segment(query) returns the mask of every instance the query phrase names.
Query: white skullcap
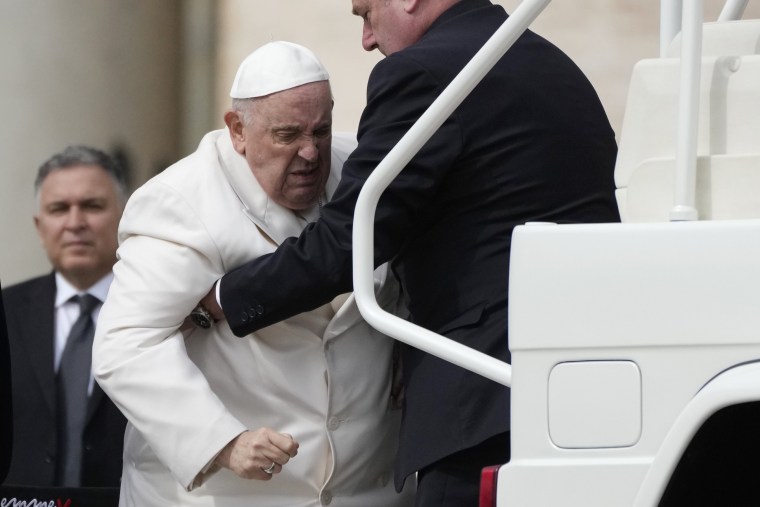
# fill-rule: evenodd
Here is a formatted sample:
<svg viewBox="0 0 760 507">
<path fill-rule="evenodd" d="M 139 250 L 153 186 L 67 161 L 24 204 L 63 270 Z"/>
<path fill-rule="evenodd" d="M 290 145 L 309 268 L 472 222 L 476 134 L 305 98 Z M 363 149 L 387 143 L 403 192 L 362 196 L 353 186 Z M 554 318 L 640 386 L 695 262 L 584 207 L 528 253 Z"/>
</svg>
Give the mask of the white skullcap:
<svg viewBox="0 0 760 507">
<path fill-rule="evenodd" d="M 327 71 L 313 52 L 302 46 L 290 42 L 276 41 L 262 46 L 249 55 L 240 65 L 230 91 L 230 98 L 241 99 L 259 97 L 296 87 L 308 83 L 328 80 L 329 76 Z"/>
</svg>

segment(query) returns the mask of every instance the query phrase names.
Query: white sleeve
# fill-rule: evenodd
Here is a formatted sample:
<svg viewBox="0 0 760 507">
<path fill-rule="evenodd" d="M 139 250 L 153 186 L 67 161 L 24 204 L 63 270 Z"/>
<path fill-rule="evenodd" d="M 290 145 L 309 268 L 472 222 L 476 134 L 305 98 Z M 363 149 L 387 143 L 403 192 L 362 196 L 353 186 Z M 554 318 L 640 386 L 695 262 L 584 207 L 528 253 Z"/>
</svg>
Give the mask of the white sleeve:
<svg viewBox="0 0 760 507">
<path fill-rule="evenodd" d="M 114 279 L 99 317 L 93 349 L 93 372 L 99 384 L 146 440 L 159 459 L 188 491 L 198 485 L 197 477 L 221 449 L 232 439 L 246 429 L 226 408 L 209 386 L 203 374 L 187 355 L 184 338 L 179 329 L 185 318 L 210 287 L 224 272 L 218 251 L 191 203 L 171 189 L 154 181 L 137 191 L 129 201 L 119 228 L 120 246 L 118 252 L 119 260 L 114 268 Z"/>
</svg>

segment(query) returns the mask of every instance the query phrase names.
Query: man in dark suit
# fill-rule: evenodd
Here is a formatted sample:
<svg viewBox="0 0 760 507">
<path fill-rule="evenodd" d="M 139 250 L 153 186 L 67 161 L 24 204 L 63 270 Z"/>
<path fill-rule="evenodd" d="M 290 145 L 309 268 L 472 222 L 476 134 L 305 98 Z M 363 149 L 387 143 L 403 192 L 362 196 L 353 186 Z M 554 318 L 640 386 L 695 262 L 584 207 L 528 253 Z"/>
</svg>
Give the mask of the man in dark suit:
<svg viewBox="0 0 760 507">
<path fill-rule="evenodd" d="M 574 222 L 607 222 L 620 220 L 614 196 L 613 170 L 616 154 L 614 134 L 592 85 L 566 55 L 536 34 L 526 32 L 397 177 L 380 199 L 375 221 L 375 262 L 391 261 L 402 284 L 413 322 L 502 360 L 509 360 L 507 337 L 507 291 L 511 232 L 516 225 L 531 221 Z M 355 201 L 369 174 L 507 18 L 506 11 L 486 0 L 353 0 L 353 12 L 364 20 L 362 43 L 366 50 L 379 49 L 386 57 L 375 66 L 368 81 L 367 103 L 358 130 L 359 145 L 346 162 L 335 198 L 323 208 L 320 220 L 305 230 L 299 238 L 283 243 L 274 254 L 260 258 L 227 274 L 218 285 L 221 305 L 232 330 L 240 336 L 326 302 L 339 293 L 351 290 L 351 230 Z M 418 471 L 418 506 L 476 506 L 481 467 L 509 461 L 509 389 L 409 346 L 403 352 L 405 411 L 396 470 L 396 486 Z M 213 296 L 202 301 L 216 317 L 222 316 Z"/>
<path fill-rule="evenodd" d="M 37 486 L 118 486 L 121 475 L 123 436 L 126 420 L 93 380 L 90 373 L 91 332 L 112 278 L 111 269 L 116 260 L 117 228 L 126 199 L 124 178 L 119 165 L 107 154 L 89 147 L 75 146 L 55 155 L 40 167 L 35 184 L 35 191 L 38 207 L 34 220 L 41 242 L 54 269 L 53 273 L 23 282 L 3 290 L 10 346 L 14 430 L 11 464 L 5 484 Z M 81 312 L 75 297 L 89 294 L 94 307 Z M 63 380 L 70 377 L 79 379 L 78 394 Z M 81 344 L 81 354 L 75 356 L 76 344 Z"/>
</svg>

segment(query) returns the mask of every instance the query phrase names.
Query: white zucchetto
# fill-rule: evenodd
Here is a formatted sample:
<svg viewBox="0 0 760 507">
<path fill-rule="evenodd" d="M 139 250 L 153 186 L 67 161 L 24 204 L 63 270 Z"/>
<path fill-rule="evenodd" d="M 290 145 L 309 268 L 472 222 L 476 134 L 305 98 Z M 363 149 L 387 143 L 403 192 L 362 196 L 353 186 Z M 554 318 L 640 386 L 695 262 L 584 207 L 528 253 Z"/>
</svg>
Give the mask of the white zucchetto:
<svg viewBox="0 0 760 507">
<path fill-rule="evenodd" d="M 290 42 L 276 41 L 263 45 L 248 56 L 240 65 L 230 91 L 230 98 L 242 99 L 260 97 L 309 83 L 329 80 L 329 75 L 327 71 L 314 53 L 305 47 Z"/>
</svg>

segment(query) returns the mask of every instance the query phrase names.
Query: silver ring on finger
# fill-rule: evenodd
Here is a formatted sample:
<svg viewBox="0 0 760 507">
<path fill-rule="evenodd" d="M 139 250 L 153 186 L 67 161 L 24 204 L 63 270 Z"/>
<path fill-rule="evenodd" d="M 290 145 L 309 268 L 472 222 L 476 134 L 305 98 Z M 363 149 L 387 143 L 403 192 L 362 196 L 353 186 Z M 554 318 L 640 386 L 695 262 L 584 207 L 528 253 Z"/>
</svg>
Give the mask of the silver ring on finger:
<svg viewBox="0 0 760 507">
<path fill-rule="evenodd" d="M 276 464 L 275 462 L 271 462 L 273 463 L 268 467 L 267 468 L 261 467 L 261 470 L 265 473 L 271 475 L 272 475 L 276 466 Z"/>
</svg>

